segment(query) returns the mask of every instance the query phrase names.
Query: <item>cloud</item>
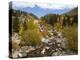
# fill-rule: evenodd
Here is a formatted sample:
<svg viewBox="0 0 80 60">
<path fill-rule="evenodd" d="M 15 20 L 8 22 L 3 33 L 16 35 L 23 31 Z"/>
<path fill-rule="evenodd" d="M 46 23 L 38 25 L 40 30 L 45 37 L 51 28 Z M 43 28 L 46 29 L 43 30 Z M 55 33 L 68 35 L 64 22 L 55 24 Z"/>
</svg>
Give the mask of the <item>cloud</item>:
<svg viewBox="0 0 80 60">
<path fill-rule="evenodd" d="M 36 5 L 41 8 L 46 9 L 46 8 L 49 9 L 60 9 L 69 8 L 73 8 L 77 6 L 78 5 L 71 4 L 59 3 L 54 3 L 56 2 L 50 3 L 49 2 L 45 3 L 33 2 L 23 2 L 21 1 L 17 2 L 19 1 L 15 1 L 11 4 L 13 4 L 13 8 L 16 8 L 14 9 L 19 8 L 23 8 L 28 7 L 32 8 L 36 6 Z"/>
<path fill-rule="evenodd" d="M 13 2 L 12 3 L 12 8 L 20 8 L 31 7 L 31 8 L 35 6 L 35 4 L 31 3 L 23 2 L 21 1 L 17 2 L 19 1 L 15 1 Z"/>
<path fill-rule="evenodd" d="M 39 7 L 46 9 L 44 8 L 51 9 L 63 9 L 64 5 L 60 4 L 54 4 L 56 3 L 53 4 L 48 3 L 44 4 L 36 4 L 39 6 L 41 6 Z"/>
</svg>

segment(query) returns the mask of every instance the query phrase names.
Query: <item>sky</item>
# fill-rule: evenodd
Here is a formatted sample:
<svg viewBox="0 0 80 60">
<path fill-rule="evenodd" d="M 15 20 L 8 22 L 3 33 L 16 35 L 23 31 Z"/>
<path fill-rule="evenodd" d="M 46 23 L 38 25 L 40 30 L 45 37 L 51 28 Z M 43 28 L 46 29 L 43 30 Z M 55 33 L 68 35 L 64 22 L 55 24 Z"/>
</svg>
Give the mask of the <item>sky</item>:
<svg viewBox="0 0 80 60">
<path fill-rule="evenodd" d="M 47 2 L 48 3 L 38 2 L 27 2 L 17 1 L 13 1 L 12 4 L 12 8 L 18 10 L 24 11 L 29 13 L 33 13 L 35 15 L 40 18 L 40 17 L 45 15 L 48 14 L 62 14 L 67 12 L 71 10 L 76 7 L 78 6 L 74 4 L 58 3 L 54 3 L 56 2 L 51 3 Z"/>
</svg>

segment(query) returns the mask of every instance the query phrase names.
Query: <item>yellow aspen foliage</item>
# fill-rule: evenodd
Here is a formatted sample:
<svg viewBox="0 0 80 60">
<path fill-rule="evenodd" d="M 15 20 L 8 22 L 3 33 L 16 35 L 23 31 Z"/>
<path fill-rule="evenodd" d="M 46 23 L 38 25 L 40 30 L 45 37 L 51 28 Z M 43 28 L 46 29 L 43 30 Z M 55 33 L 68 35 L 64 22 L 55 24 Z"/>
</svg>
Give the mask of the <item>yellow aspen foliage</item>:
<svg viewBox="0 0 80 60">
<path fill-rule="evenodd" d="M 24 28 L 22 24 L 20 24 L 20 27 L 19 34 L 22 35 L 24 31 Z"/>
<path fill-rule="evenodd" d="M 61 25 L 60 23 L 55 23 L 54 25 L 54 29 L 58 30 L 56 31 L 61 31 L 62 26 Z"/>
</svg>

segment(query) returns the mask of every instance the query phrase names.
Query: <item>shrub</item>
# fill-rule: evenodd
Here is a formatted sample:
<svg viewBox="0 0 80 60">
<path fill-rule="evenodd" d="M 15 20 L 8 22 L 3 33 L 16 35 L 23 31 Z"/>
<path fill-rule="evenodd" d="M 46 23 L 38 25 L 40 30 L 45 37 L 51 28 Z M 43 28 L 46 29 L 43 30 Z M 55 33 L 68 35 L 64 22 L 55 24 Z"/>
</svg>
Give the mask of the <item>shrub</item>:
<svg viewBox="0 0 80 60">
<path fill-rule="evenodd" d="M 24 31 L 24 27 L 21 23 L 20 25 L 19 34 L 22 35 Z"/>
<path fill-rule="evenodd" d="M 55 23 L 54 25 L 54 29 L 58 31 L 62 31 L 61 30 L 62 27 L 60 23 Z"/>
<path fill-rule="evenodd" d="M 27 29 L 36 29 L 37 28 L 36 24 L 34 24 L 33 20 L 29 20 L 26 24 L 27 24 Z"/>
<path fill-rule="evenodd" d="M 63 28 L 62 33 L 63 31 L 63 36 L 67 38 L 68 40 L 69 45 L 69 49 L 73 50 L 77 50 L 78 48 L 78 36 L 77 31 L 78 33 L 77 28 L 77 26 L 73 25 L 74 26 L 67 26 Z"/>
<path fill-rule="evenodd" d="M 37 29 L 37 28 L 36 24 L 34 24 L 33 20 L 28 20 L 30 21 L 26 21 L 22 24 L 20 24 L 19 34 L 22 35 L 25 31 L 29 29 L 34 30 L 32 29 Z"/>
<path fill-rule="evenodd" d="M 32 30 L 29 29 L 23 33 L 21 43 L 23 45 L 30 45 L 35 46 L 40 44 L 41 42 L 40 32 L 36 29 Z"/>
</svg>

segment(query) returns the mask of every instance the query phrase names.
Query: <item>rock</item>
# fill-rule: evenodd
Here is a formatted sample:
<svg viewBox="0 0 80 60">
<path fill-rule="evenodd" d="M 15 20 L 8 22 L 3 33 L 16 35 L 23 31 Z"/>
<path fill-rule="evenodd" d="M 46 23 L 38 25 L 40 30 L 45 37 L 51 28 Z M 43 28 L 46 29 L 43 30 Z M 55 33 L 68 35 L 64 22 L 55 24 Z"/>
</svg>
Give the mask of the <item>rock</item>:
<svg viewBox="0 0 80 60">
<path fill-rule="evenodd" d="M 43 51 L 42 49 L 41 54 L 44 54 L 45 52 L 45 48 L 43 48 Z"/>
<path fill-rule="evenodd" d="M 46 51 L 47 50 L 51 47 L 46 46 L 42 49 L 41 54 L 44 54 Z"/>
<path fill-rule="evenodd" d="M 58 54 L 58 52 L 55 52 L 51 55 L 53 56 L 57 56 Z"/>
<path fill-rule="evenodd" d="M 55 29 L 53 32 L 54 36 L 57 36 L 57 31 Z"/>
<path fill-rule="evenodd" d="M 62 56 L 64 54 L 59 50 L 55 51 L 57 52 L 53 52 L 52 56 Z"/>
<path fill-rule="evenodd" d="M 39 57 L 43 55 L 41 53 L 42 49 L 43 48 L 36 48 L 36 49 L 31 51 L 27 53 L 27 57 Z"/>
<path fill-rule="evenodd" d="M 47 46 L 44 48 L 48 49 L 51 48 Z"/>
<path fill-rule="evenodd" d="M 47 44 L 51 45 L 54 44 L 50 42 Z"/>
<path fill-rule="evenodd" d="M 60 38 L 62 38 L 62 33 L 61 32 L 57 32 L 57 36 Z"/>
<path fill-rule="evenodd" d="M 68 42 L 69 41 L 65 38 L 64 37 L 61 43 L 61 46 L 65 49 L 67 49 L 69 45 Z"/>
<path fill-rule="evenodd" d="M 21 52 L 17 55 L 20 57 L 27 57 L 27 53 L 24 51 L 25 52 Z"/>
<path fill-rule="evenodd" d="M 15 51 L 13 52 L 12 53 L 12 58 L 18 58 L 19 51 Z"/>
<path fill-rule="evenodd" d="M 59 44 L 57 44 L 58 47 L 62 47 L 61 46 L 60 42 Z"/>
<path fill-rule="evenodd" d="M 59 51 L 62 51 L 62 48 L 61 47 L 57 49 L 61 50 Z"/>
<path fill-rule="evenodd" d="M 17 34 L 19 33 L 13 33 L 12 38 L 12 42 L 18 44 L 20 44 L 21 37 Z"/>
<path fill-rule="evenodd" d="M 56 43 L 61 43 L 62 41 L 62 39 L 60 38 L 55 38 Z"/>
<path fill-rule="evenodd" d="M 21 48 L 23 52 L 25 51 L 27 53 L 33 50 L 35 50 L 35 48 L 31 46 L 24 46 Z"/>
<path fill-rule="evenodd" d="M 21 49 L 19 49 L 17 56 L 20 57 L 27 57 L 27 54 L 32 51 L 36 49 L 35 48 L 31 46 L 25 46 L 21 47 Z"/>
<path fill-rule="evenodd" d="M 48 43 L 49 41 L 49 39 L 43 38 L 40 40 L 45 43 Z"/>
<path fill-rule="evenodd" d="M 19 53 L 18 55 L 19 57 L 23 57 L 23 54 Z"/>
</svg>

